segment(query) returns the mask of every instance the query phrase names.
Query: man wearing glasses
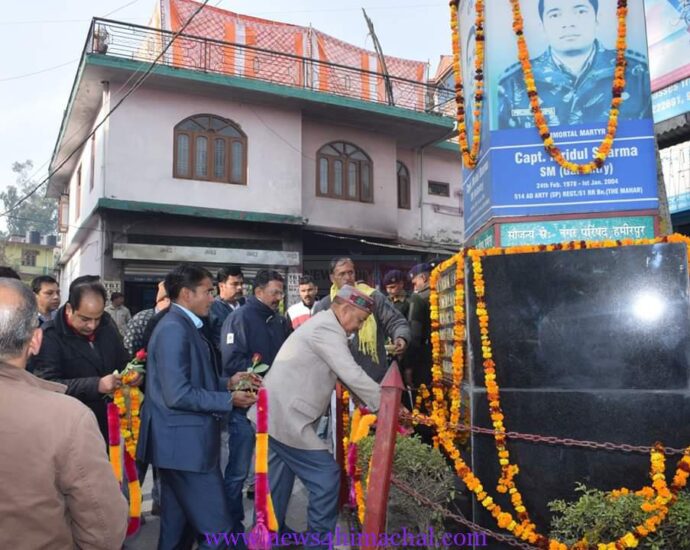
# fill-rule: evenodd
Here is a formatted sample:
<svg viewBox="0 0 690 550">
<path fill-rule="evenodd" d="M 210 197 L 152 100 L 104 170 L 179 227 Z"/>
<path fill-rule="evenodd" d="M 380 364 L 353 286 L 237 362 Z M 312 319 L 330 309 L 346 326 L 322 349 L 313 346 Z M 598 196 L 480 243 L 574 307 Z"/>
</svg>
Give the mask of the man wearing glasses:
<svg viewBox="0 0 690 550">
<path fill-rule="evenodd" d="M 253 364 L 256 354 L 260 355 L 260 362 L 270 366 L 286 338 L 287 332 L 287 323 L 284 317 L 277 312 L 284 295 L 284 280 L 279 272 L 271 270 L 260 270 L 254 280 L 254 295 L 248 298 L 244 306 L 232 312 L 225 321 L 222 327 L 220 343 L 224 376 L 231 377 L 237 373 L 247 371 Z M 235 406 L 230 414 L 228 430 L 229 436 L 229 459 L 224 478 L 226 495 L 233 523 L 232 530 L 236 533 L 245 531 L 243 525 L 244 515 L 242 497 L 242 487 L 248 475 L 255 444 L 255 432 L 247 417 L 247 409 Z"/>
</svg>

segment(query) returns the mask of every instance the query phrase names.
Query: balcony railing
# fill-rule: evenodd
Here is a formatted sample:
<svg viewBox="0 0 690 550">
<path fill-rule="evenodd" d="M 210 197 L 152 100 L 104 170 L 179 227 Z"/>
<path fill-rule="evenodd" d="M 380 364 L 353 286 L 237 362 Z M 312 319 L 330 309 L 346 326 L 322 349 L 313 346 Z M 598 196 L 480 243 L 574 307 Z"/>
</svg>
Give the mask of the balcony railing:
<svg viewBox="0 0 690 550">
<path fill-rule="evenodd" d="M 168 66 L 252 79 L 372 102 L 386 104 L 419 112 L 434 113 L 447 116 L 453 112 L 451 107 L 454 91 L 434 85 L 369 71 L 359 68 L 331 63 L 281 52 L 207 38 L 182 34 L 176 38 L 173 44 L 157 63 Z M 86 53 L 96 53 L 150 64 L 156 59 L 174 36 L 172 32 L 138 25 L 102 19 L 93 19 L 86 45 Z"/>
</svg>

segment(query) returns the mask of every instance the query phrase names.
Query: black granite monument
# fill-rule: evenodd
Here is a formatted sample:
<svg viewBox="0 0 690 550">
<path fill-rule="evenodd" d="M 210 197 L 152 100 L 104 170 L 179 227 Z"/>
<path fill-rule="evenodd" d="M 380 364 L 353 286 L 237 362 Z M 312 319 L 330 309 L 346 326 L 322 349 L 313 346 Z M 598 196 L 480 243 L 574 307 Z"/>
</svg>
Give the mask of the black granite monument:
<svg viewBox="0 0 690 550">
<path fill-rule="evenodd" d="M 685 244 L 660 244 L 656 245 L 492 256 L 483 259 L 490 332 L 507 431 L 647 446 L 659 441 L 672 448 L 690 445 L 690 311 L 687 250 Z M 508 440 L 512 461 L 521 467 L 516 480 L 527 507 L 542 533 L 547 533 L 550 519 L 547 503 L 558 498 L 574 500 L 577 481 L 605 490 L 622 487 L 637 488 L 648 483 L 649 455 Z M 471 364 L 465 379 L 474 425 L 491 428 L 486 396 L 473 289 L 471 260 L 466 261 L 469 360 Z M 474 434 L 471 440 L 470 463 L 490 494 L 497 495 L 495 488 L 499 473 L 494 437 Z M 473 514 L 476 522 L 500 531 L 482 505 L 474 501 Z M 503 508 L 513 511 L 507 497 L 496 499 Z M 668 460 L 669 472 L 679 456 Z M 505 547 L 491 540 L 490 548 Z"/>
</svg>

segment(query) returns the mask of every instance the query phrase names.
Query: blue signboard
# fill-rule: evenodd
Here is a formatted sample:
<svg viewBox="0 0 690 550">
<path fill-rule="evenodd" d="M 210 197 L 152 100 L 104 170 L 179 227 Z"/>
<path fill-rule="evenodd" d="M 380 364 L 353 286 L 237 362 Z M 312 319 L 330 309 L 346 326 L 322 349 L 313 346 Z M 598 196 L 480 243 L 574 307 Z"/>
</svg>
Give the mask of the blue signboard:
<svg viewBox="0 0 690 550">
<path fill-rule="evenodd" d="M 690 111 L 690 78 L 686 78 L 652 94 L 652 100 L 654 121 L 657 123 L 685 113 Z M 690 45 L 690 35 L 688 41 Z"/>
<path fill-rule="evenodd" d="M 487 166 L 482 163 L 465 178 L 465 231 L 468 238 L 490 217 L 545 215 L 653 209 L 658 207 L 654 133 L 643 2 L 629 3 L 626 81 L 616 138 L 611 153 L 602 168 L 588 175 L 575 174 L 559 166 L 545 150 L 534 119 L 512 28 L 512 12 L 509 2 L 495 2 L 487 12 L 486 85 L 490 126 L 489 137 L 483 142 Z M 543 112 L 554 140 L 568 160 L 581 164 L 590 162 L 606 134 L 616 53 L 617 0 L 543 0 L 521 0 L 524 22 L 524 34 L 528 45 L 533 73 Z"/>
</svg>

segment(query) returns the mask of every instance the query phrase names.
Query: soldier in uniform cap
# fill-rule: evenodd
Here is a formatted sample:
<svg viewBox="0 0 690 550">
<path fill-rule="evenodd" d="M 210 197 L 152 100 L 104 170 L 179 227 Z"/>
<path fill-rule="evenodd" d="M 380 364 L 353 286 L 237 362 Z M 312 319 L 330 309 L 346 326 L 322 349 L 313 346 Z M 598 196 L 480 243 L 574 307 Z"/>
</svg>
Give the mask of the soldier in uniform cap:
<svg viewBox="0 0 690 550">
<path fill-rule="evenodd" d="M 604 48 L 597 39 L 599 0 L 539 0 L 538 9 L 549 46 L 544 53 L 531 62 L 542 109 L 549 126 L 607 123 L 612 95 L 612 84 L 616 60 L 616 51 Z M 508 68 L 499 80 L 499 129 L 528 128 L 535 126 L 521 65 L 517 63 Z M 625 88 L 619 118 L 623 120 L 652 118 L 648 64 L 644 56 L 628 49 L 626 55 Z"/>
<path fill-rule="evenodd" d="M 403 273 L 399 270 L 391 270 L 385 274 L 383 281 L 383 285 L 389 298 L 396 309 L 406 318 L 407 318 L 409 311 L 409 302 L 407 293 L 405 289 L 405 279 Z"/>
</svg>

